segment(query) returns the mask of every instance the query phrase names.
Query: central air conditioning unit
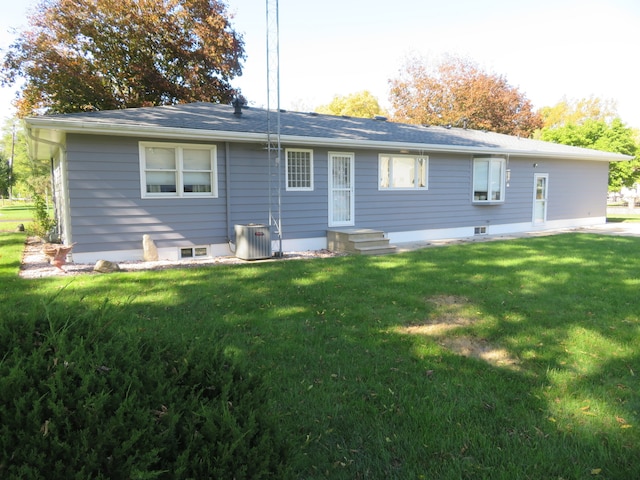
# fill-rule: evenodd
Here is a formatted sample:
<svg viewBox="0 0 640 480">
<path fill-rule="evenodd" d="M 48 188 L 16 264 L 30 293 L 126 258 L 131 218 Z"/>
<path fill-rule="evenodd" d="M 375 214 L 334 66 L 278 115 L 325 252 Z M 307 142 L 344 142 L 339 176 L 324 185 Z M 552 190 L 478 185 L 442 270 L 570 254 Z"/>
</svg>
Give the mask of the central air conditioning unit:
<svg viewBox="0 0 640 480">
<path fill-rule="evenodd" d="M 247 224 L 245 225 L 238 224 L 234 225 L 236 241 L 236 257 L 245 260 L 254 260 L 271 258 L 272 254 L 270 230 L 270 226 L 263 224 Z"/>
</svg>

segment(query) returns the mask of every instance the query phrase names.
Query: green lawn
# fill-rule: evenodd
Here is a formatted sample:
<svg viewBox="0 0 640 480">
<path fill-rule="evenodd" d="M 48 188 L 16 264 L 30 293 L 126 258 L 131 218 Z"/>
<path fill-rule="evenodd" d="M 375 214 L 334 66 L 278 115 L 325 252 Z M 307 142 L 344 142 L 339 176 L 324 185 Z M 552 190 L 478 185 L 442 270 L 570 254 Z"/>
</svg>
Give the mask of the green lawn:
<svg viewBox="0 0 640 480">
<path fill-rule="evenodd" d="M 573 234 L 441 247 L 382 257 L 348 257 L 142 272 L 26 280 L 16 278 L 23 236 L 1 233 L 0 275 L 3 286 L 1 308 L 27 316 L 56 307 L 73 317 L 75 312 L 93 312 L 105 329 L 165 339 L 186 338 L 205 343 L 221 342 L 227 354 L 245 362 L 269 386 L 271 410 L 294 448 L 289 468 L 292 478 L 331 479 L 623 479 L 640 478 L 640 238 Z"/>
<path fill-rule="evenodd" d="M 5 221 L 18 221 L 27 222 L 33 220 L 33 206 L 30 204 L 22 204 L 18 205 L 7 205 L 0 208 L 0 222 Z"/>
<path fill-rule="evenodd" d="M 607 223 L 631 223 L 640 222 L 640 214 L 607 214 Z"/>
</svg>

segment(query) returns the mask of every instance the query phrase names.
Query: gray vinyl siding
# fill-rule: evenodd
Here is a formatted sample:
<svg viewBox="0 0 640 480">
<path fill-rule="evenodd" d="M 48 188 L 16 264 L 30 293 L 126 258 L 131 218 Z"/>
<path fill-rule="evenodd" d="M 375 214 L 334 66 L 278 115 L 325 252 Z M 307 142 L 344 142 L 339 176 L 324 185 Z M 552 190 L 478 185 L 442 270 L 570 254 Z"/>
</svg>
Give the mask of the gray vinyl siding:
<svg viewBox="0 0 640 480">
<path fill-rule="evenodd" d="M 313 148 L 313 169 L 314 183 L 312 191 L 287 191 L 283 181 L 282 196 L 283 200 L 282 207 L 283 231 L 285 238 L 310 238 L 325 237 L 328 226 L 328 159 L 329 151 L 338 151 L 337 149 Z M 295 145 L 287 145 L 286 148 L 302 148 Z"/>
<path fill-rule="evenodd" d="M 549 190 L 547 220 L 567 220 L 575 218 L 601 217 L 606 215 L 606 201 L 608 164 L 603 162 L 586 162 L 555 160 L 538 161 L 530 159 L 510 158 L 507 163 L 510 176 L 503 203 L 488 205 L 472 203 L 472 156 L 433 154 L 429 155 L 428 190 L 377 190 L 377 154 L 356 154 L 356 226 L 381 229 L 390 232 L 528 223 L 533 221 L 534 173 L 547 173 L 549 177 Z"/>
<path fill-rule="evenodd" d="M 511 163 L 508 167 L 512 172 L 512 181 L 506 191 L 505 203 L 492 205 L 480 205 L 472 203 L 472 155 L 429 154 L 428 190 L 378 190 L 378 153 L 373 153 L 366 160 L 363 155 L 355 157 L 359 176 L 356 180 L 356 217 L 358 226 L 382 229 L 387 232 L 395 232 L 434 229 L 445 229 L 463 227 L 531 221 L 533 180 L 527 182 L 524 193 L 521 186 L 514 187 L 514 177 L 525 176 L 517 164 Z"/>
<path fill-rule="evenodd" d="M 361 155 L 356 157 L 356 165 L 360 167 L 360 175 L 356 180 L 356 223 L 391 232 L 454 227 L 459 220 L 460 209 L 469 208 L 470 192 L 470 157 L 455 157 L 424 153 L 429 156 L 428 175 L 428 188 L 417 190 L 378 190 L 378 152 L 370 152 L 365 162 Z"/>
<path fill-rule="evenodd" d="M 231 204 L 231 224 L 243 224 L 254 223 L 269 224 L 269 206 L 267 201 L 269 193 L 267 181 L 269 170 L 267 153 L 262 145 L 247 145 L 229 144 L 229 155 L 231 186 L 230 184 Z M 225 176 L 221 174 L 218 176 L 222 194 L 225 180 Z M 219 165 L 223 157 L 224 152 L 219 152 Z"/>
<path fill-rule="evenodd" d="M 231 198 L 231 224 L 269 223 L 269 202 L 275 218 L 278 214 L 278 169 L 273 165 L 270 172 L 268 154 L 262 145 L 250 145 L 230 144 Z M 327 221 L 327 197 L 326 174 L 327 162 L 314 150 L 314 191 L 287 191 L 284 178 L 284 165 L 280 172 L 281 176 L 280 191 L 280 207 L 283 230 L 287 238 L 306 238 L 326 235 Z M 271 188 L 271 198 L 268 196 Z"/>
<path fill-rule="evenodd" d="M 150 234 L 158 247 L 202 245 L 212 243 L 212 238 L 226 239 L 224 183 L 219 180 L 224 178 L 224 149 L 218 145 L 218 198 L 141 198 L 139 151 L 139 139 L 123 137 L 68 135 L 67 142 L 68 179 L 73 240 L 76 244 L 74 251 L 78 253 L 97 251 L 141 249 L 143 234 Z"/>
<path fill-rule="evenodd" d="M 142 250 L 142 235 L 149 233 L 159 248 L 227 243 L 234 224 L 269 223 L 269 186 L 272 188 L 273 213 L 277 214 L 277 173 L 274 166 L 270 183 L 267 151 L 261 144 L 216 143 L 218 198 L 141 198 L 139 142 L 146 139 L 70 134 L 67 139 L 68 185 L 74 247 L 75 252 L 122 250 Z M 478 205 L 472 203 L 472 155 L 422 152 L 429 157 L 427 190 L 378 190 L 378 157 L 380 153 L 395 153 L 378 150 L 313 148 L 314 183 L 312 191 L 287 191 L 284 178 L 284 164 L 281 170 L 281 215 L 284 239 L 323 238 L 328 227 L 328 152 L 350 152 L 355 156 L 355 227 L 380 229 L 388 233 L 421 230 L 527 223 L 532 221 L 534 173 L 549 173 L 548 221 L 606 215 L 607 162 L 520 159 L 515 157 L 509 158 L 510 182 L 505 191 L 505 203 L 493 205 Z M 231 206 L 227 225 L 226 163 L 230 165 L 229 201 Z M 283 149 L 300 147 L 296 145 L 282 145 Z"/>
<path fill-rule="evenodd" d="M 602 217 L 606 216 L 606 201 L 608 189 L 608 163 L 598 162 L 590 162 L 566 161 L 554 163 L 542 161 L 536 171 L 549 172 L 548 220 L 559 220 L 575 218 Z M 546 166 L 546 171 L 540 168 Z"/>
</svg>

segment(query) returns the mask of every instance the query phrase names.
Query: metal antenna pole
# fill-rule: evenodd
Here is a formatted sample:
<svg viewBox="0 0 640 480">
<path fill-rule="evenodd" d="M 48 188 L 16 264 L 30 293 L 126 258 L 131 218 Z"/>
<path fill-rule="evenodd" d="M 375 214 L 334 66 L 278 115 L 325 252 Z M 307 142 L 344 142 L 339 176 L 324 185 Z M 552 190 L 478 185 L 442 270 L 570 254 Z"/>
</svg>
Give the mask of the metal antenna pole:
<svg viewBox="0 0 640 480">
<path fill-rule="evenodd" d="M 278 250 L 274 255 L 278 257 L 283 257 L 282 242 L 281 195 L 282 183 L 282 177 L 280 131 L 280 103 L 279 70 L 279 27 L 278 0 L 266 0 L 267 30 L 267 144 L 269 167 L 269 224 L 274 227 L 278 242 Z M 274 175 L 278 177 L 274 183 Z"/>
</svg>

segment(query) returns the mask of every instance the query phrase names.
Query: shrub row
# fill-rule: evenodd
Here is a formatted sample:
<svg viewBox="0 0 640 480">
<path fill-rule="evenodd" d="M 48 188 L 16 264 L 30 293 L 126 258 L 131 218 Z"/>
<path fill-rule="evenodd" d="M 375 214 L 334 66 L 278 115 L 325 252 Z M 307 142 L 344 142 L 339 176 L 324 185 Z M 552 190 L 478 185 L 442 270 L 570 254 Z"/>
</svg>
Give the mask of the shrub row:
<svg viewBox="0 0 640 480">
<path fill-rule="evenodd" d="M 235 359 L 229 359 L 215 342 L 191 342 L 154 338 L 151 334 L 129 335 L 112 328 L 101 327 L 103 320 L 92 318 L 88 311 L 78 317 L 50 305 L 28 320 L 10 314 L 0 322 L 0 435 L 0 478 L 59 479 L 115 478 L 132 479 L 281 478 L 286 464 L 288 449 L 269 412 L 267 392 L 263 384 Z"/>
</svg>

